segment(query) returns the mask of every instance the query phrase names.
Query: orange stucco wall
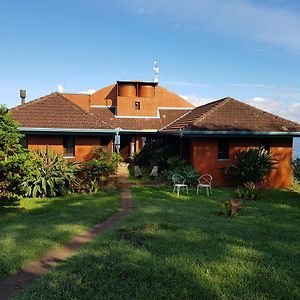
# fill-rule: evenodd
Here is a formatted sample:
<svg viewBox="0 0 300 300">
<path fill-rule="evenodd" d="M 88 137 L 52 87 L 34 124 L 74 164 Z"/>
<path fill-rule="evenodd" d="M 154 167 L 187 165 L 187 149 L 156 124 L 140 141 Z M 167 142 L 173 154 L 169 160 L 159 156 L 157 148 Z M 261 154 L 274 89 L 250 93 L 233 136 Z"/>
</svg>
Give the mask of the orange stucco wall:
<svg viewBox="0 0 300 300">
<path fill-rule="evenodd" d="M 27 137 L 28 149 L 33 150 L 41 150 L 45 151 L 47 146 L 49 146 L 54 152 L 59 153 L 63 154 L 64 150 L 63 145 L 63 137 L 61 136 L 54 136 L 48 135 L 50 136 L 29 136 Z"/>
<path fill-rule="evenodd" d="M 291 186 L 292 171 L 291 167 L 292 155 L 292 138 L 262 139 L 255 139 L 245 138 L 241 139 L 235 138 L 229 140 L 229 160 L 217 160 L 218 150 L 218 140 L 216 139 L 196 138 L 191 140 L 191 153 L 190 157 L 193 167 L 201 174 L 208 173 L 213 176 L 213 185 L 218 186 L 228 186 L 232 183 L 226 179 L 220 169 L 225 168 L 235 161 L 235 155 L 238 151 L 248 149 L 246 148 L 258 146 L 267 141 L 270 143 L 270 151 L 279 162 L 275 169 L 271 171 L 268 180 L 268 186 L 271 188 L 290 188 Z"/>
<path fill-rule="evenodd" d="M 38 150 L 36 149 L 45 150 L 48 145 L 54 152 L 64 154 L 63 140 L 63 136 L 53 136 L 55 135 L 43 136 L 37 135 L 35 136 L 27 136 L 28 149 L 33 150 Z M 99 146 L 101 141 L 99 136 L 92 137 L 84 136 L 76 136 L 75 139 L 75 160 L 79 161 L 83 161 L 88 159 L 91 152 L 94 146 Z"/>
<path fill-rule="evenodd" d="M 75 136 L 75 155 L 74 160 L 81 161 L 85 161 L 90 159 L 90 154 L 94 147 L 99 145 L 106 146 L 109 151 L 113 151 L 113 136 Z M 49 135 L 50 136 L 34 135 L 31 136 L 27 136 L 28 149 L 33 150 L 38 150 L 36 149 L 45 150 L 48 145 L 54 152 L 64 154 L 63 140 L 63 136 Z M 126 135 L 121 136 L 121 146 L 120 153 L 126 161 L 130 156 L 132 136 Z M 141 150 L 142 146 L 142 136 L 135 136 L 135 151 Z"/>
<path fill-rule="evenodd" d="M 90 156 L 91 152 L 95 146 L 99 146 L 100 144 L 100 137 L 90 137 L 78 136 L 80 137 L 75 137 L 75 159 L 79 161 L 84 161 L 91 157 Z"/>
<path fill-rule="evenodd" d="M 88 112 L 91 105 L 108 106 L 108 107 L 112 106 L 117 107 L 116 112 L 117 116 L 157 116 L 158 111 L 158 107 L 188 107 L 193 108 L 194 106 L 184 99 L 172 92 L 158 85 L 157 85 L 153 91 L 152 86 L 145 85 L 137 82 L 135 90 L 137 91 L 134 96 L 130 93 L 131 96 L 124 96 L 127 92 L 118 93 L 118 85 L 114 84 L 103 88 L 90 95 L 62 93 L 64 96 Z M 135 110 L 135 101 L 139 101 L 141 104 L 141 110 Z"/>
</svg>

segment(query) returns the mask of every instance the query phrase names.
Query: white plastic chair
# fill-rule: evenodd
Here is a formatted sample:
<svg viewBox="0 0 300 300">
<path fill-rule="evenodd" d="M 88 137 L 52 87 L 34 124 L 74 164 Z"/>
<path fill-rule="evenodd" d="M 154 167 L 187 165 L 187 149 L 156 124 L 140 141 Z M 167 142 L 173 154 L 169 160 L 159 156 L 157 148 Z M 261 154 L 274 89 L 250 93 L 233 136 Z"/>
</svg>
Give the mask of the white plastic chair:
<svg viewBox="0 0 300 300">
<path fill-rule="evenodd" d="M 197 195 L 199 191 L 199 188 L 206 188 L 207 195 L 208 197 L 210 193 L 212 196 L 212 191 L 211 184 L 213 177 L 209 174 L 204 174 L 198 178 L 198 182 L 199 182 L 197 186 Z"/>
<path fill-rule="evenodd" d="M 134 174 L 136 178 L 141 177 L 142 177 L 142 174 L 139 167 L 138 166 L 134 166 Z"/>
<path fill-rule="evenodd" d="M 153 177 L 157 178 L 158 176 L 158 166 L 153 166 L 152 171 L 151 170 L 150 176 Z"/>
<path fill-rule="evenodd" d="M 177 194 L 179 197 L 180 191 L 181 188 L 185 188 L 188 195 L 188 188 L 187 184 L 185 184 L 186 179 L 182 176 L 178 174 L 174 174 L 172 177 L 173 184 L 174 184 L 173 192 L 174 194 L 175 190 L 177 190 Z"/>
</svg>

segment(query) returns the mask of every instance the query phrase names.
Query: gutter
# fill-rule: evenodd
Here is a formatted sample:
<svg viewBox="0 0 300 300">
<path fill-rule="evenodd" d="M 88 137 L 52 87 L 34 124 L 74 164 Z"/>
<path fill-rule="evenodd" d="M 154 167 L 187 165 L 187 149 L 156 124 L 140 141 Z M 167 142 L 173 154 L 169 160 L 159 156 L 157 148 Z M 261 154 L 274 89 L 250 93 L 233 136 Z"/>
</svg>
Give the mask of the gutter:
<svg viewBox="0 0 300 300">
<path fill-rule="evenodd" d="M 17 128 L 19 129 L 21 133 L 27 133 L 40 134 L 47 133 L 51 134 L 60 133 L 81 134 L 92 134 L 107 133 L 114 134 L 116 130 L 112 129 L 94 129 L 66 128 L 40 128 L 22 127 Z"/>
<path fill-rule="evenodd" d="M 251 137 L 256 136 L 280 136 L 284 137 L 288 136 L 291 137 L 295 136 L 295 137 L 299 136 L 300 138 L 300 132 L 266 132 L 244 131 L 187 131 L 183 130 L 171 131 L 164 130 L 160 133 L 165 134 L 183 136 L 222 136 L 226 135 L 231 136 L 242 136 L 247 137 L 247 136 Z"/>
<path fill-rule="evenodd" d="M 22 127 L 17 128 L 19 129 L 21 133 L 42 134 L 46 133 L 51 134 L 58 134 L 56 133 L 68 134 L 115 134 L 118 132 L 122 134 L 123 133 L 152 133 L 156 133 L 159 131 L 155 129 L 153 130 L 124 130 L 120 128 L 112 129 L 96 129 L 64 128 L 42 128 Z"/>
</svg>

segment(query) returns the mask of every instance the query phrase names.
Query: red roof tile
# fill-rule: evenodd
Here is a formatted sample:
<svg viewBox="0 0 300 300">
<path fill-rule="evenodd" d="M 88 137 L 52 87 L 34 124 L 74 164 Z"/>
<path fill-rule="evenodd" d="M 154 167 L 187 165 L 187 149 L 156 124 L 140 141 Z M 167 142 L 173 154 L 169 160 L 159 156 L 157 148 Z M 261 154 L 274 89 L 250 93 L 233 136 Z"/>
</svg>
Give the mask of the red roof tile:
<svg viewBox="0 0 300 300">
<path fill-rule="evenodd" d="M 16 107 L 10 110 L 10 112 L 14 118 L 20 123 L 22 127 L 37 128 L 63 128 L 86 129 L 107 129 L 112 128 L 108 124 L 88 113 L 59 93 L 54 93 Z"/>
<path fill-rule="evenodd" d="M 112 111 L 108 108 L 91 108 L 91 112 L 93 115 L 109 124 L 115 128 L 119 127 L 125 130 L 158 130 L 171 122 L 187 112 L 187 109 L 159 109 L 159 117 L 155 118 L 150 117 L 146 118 L 121 118 L 115 117 Z"/>
<path fill-rule="evenodd" d="M 274 115 L 251 106 L 247 104 L 228 97 L 196 108 L 184 115 L 165 127 L 162 131 L 176 131 L 180 129 L 191 131 L 241 131 L 264 132 L 300 132 L 300 125 L 296 123 Z"/>
</svg>

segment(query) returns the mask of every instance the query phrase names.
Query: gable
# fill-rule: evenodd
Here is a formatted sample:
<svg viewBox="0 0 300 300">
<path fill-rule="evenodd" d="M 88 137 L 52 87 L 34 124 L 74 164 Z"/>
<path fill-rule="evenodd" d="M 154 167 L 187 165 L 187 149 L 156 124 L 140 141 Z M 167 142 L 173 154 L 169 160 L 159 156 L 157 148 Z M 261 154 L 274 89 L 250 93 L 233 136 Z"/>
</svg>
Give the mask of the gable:
<svg viewBox="0 0 300 300">
<path fill-rule="evenodd" d="M 78 106 L 73 103 L 60 94 L 58 93 L 54 93 L 16 107 L 10 110 L 12 117 L 20 123 L 22 127 L 37 128 L 66 128 L 95 129 L 103 128 L 104 129 L 111 128 L 108 124 L 96 118 L 92 115 L 86 112 Z"/>
</svg>

